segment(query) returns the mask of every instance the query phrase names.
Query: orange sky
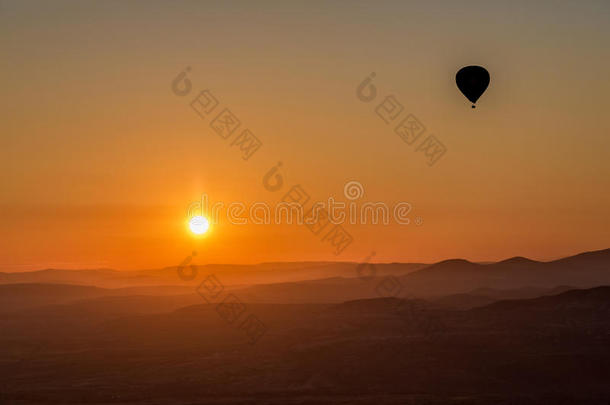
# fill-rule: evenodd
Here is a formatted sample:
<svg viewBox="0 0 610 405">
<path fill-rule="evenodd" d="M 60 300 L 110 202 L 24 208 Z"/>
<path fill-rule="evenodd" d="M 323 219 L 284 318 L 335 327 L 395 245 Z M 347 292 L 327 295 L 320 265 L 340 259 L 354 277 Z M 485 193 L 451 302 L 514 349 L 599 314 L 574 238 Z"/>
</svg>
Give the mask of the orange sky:
<svg viewBox="0 0 610 405">
<path fill-rule="evenodd" d="M 546 259 L 610 246 L 610 182 L 608 96 L 610 92 L 610 5 L 603 1 L 578 4 L 571 2 L 420 2 L 364 2 L 290 5 L 283 2 L 229 2 L 213 4 L 190 2 L 33 2 L 1 1 L 0 6 L 0 44 L 3 92 L 0 102 L 0 206 L 0 272 L 54 267 L 71 268 L 107 267 L 129 269 L 176 265 L 194 249 L 200 262 L 247 263 L 290 260 L 361 260 L 374 250 L 378 261 L 434 261 L 452 257 L 491 261 L 517 255 Z M 205 193 L 214 201 L 277 202 L 284 192 L 271 193 L 262 186 L 263 175 L 280 160 L 287 187 L 299 183 L 316 199 L 343 198 L 343 185 L 357 179 L 365 189 L 363 201 L 409 202 L 422 225 L 345 225 L 355 241 L 340 255 L 302 226 L 218 224 L 206 238 L 194 239 L 185 228 L 186 207 Z M 239 150 L 217 135 L 188 105 L 197 92 L 207 88 L 264 143 L 248 162 L 241 159 Z M 386 95 L 392 95 L 448 148 L 446 154 L 431 168 L 416 147 L 405 144 L 373 111 Z M 491 84 L 474 111 L 454 85 L 455 71 L 468 64 L 484 65 L 491 73 Z M 356 98 L 356 87 L 370 72 L 376 72 L 377 99 L 367 105 Z M 182 98 L 171 92 L 171 81 L 188 65 L 193 92 Z"/>
</svg>

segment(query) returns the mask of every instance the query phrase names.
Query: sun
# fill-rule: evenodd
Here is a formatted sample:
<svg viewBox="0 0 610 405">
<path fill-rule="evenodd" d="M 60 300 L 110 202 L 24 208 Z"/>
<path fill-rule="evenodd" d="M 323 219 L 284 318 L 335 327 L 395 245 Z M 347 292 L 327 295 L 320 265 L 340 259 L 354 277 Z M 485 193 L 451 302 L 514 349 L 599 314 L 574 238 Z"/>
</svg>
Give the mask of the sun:
<svg viewBox="0 0 610 405">
<path fill-rule="evenodd" d="M 196 235 L 202 235 L 206 233 L 208 231 L 209 227 L 209 222 L 205 217 L 201 216 L 195 216 L 190 219 L 189 223 L 189 227 L 192 233 Z"/>
</svg>

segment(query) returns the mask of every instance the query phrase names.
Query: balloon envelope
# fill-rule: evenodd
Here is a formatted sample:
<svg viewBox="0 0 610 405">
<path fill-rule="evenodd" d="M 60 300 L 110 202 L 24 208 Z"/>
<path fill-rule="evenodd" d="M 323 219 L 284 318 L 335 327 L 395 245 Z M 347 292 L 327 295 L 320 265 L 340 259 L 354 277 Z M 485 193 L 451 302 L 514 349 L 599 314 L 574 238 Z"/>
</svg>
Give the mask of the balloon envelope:
<svg viewBox="0 0 610 405">
<path fill-rule="evenodd" d="M 484 92 L 488 86 L 490 81 L 490 76 L 487 70 L 480 66 L 466 66 L 459 70 L 456 75 L 456 82 L 458 87 L 467 99 L 473 103 L 475 103 Z"/>
</svg>

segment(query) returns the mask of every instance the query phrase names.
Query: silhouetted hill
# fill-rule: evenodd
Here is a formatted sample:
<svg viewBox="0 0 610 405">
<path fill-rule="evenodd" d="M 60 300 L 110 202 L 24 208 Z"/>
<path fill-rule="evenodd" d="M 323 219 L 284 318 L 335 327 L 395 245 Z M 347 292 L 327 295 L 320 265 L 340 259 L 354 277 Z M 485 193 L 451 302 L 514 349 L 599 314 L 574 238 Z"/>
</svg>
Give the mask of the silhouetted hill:
<svg viewBox="0 0 610 405">
<path fill-rule="evenodd" d="M 462 293 L 458 294 L 454 294 L 440 297 L 432 300 L 433 304 L 440 309 L 464 310 L 484 306 L 496 301 L 498 299 L 485 295 L 478 295 L 471 293 Z"/>
<path fill-rule="evenodd" d="M 601 331 L 607 331 L 601 333 L 610 333 L 610 287 L 603 286 L 590 289 L 571 290 L 557 294 L 522 300 L 508 300 L 496 302 L 470 311 L 471 320 L 475 320 L 476 324 L 488 324 L 493 329 L 504 328 L 519 332 L 525 328 L 543 334 L 574 333 L 597 333 Z"/>
<path fill-rule="evenodd" d="M 559 285 L 568 285 L 581 288 L 610 284 L 610 250 L 606 249 L 601 251 L 589 252 L 549 262 L 539 262 L 522 258 L 514 258 L 491 264 L 481 264 L 473 263 L 463 260 L 450 260 L 434 264 L 402 277 L 401 280 L 410 291 L 417 292 L 422 295 L 445 295 L 459 293 L 465 293 L 478 288 L 507 289 L 515 289 L 527 286 L 549 288 Z"/>
<path fill-rule="evenodd" d="M 494 311 L 516 310 L 520 311 L 552 309 L 555 310 L 571 308 L 582 308 L 591 309 L 597 311 L 605 311 L 610 309 L 610 286 L 602 286 L 589 289 L 576 289 L 562 292 L 557 294 L 522 300 L 505 300 L 494 303 L 479 309 Z"/>
<path fill-rule="evenodd" d="M 393 297 L 386 297 L 382 298 L 362 299 L 347 301 L 333 307 L 334 311 L 346 313 L 354 312 L 358 313 L 369 312 L 374 312 L 378 313 L 389 312 L 396 309 L 401 304 L 403 300 Z"/>
<path fill-rule="evenodd" d="M 593 264 L 597 264 L 606 265 L 610 259 L 610 248 L 601 250 L 585 252 L 563 258 L 551 262 L 549 263 L 554 263 L 573 264 L 580 265 L 584 263 Z"/>
<path fill-rule="evenodd" d="M 502 300 L 511 300 L 528 299 L 548 295 L 555 295 L 575 288 L 567 286 L 559 286 L 554 288 L 534 287 L 526 287 L 504 290 L 488 288 L 479 288 L 466 293 L 451 294 L 438 297 L 430 297 L 429 299 L 437 308 L 463 310 L 484 306 Z"/>
<path fill-rule="evenodd" d="M 357 278 L 336 278 L 313 280 L 285 283 L 265 284 L 251 286 L 236 290 L 240 298 L 249 302 L 270 303 L 335 303 L 362 298 L 374 298 L 378 296 L 375 289 L 380 280 L 379 278 L 369 280 L 365 280 Z"/>
<path fill-rule="evenodd" d="M 527 264 L 540 263 L 538 262 L 524 257 L 518 256 L 501 261 L 497 263 L 500 264 L 508 264 L 513 265 L 517 264 L 520 265 Z"/>
</svg>

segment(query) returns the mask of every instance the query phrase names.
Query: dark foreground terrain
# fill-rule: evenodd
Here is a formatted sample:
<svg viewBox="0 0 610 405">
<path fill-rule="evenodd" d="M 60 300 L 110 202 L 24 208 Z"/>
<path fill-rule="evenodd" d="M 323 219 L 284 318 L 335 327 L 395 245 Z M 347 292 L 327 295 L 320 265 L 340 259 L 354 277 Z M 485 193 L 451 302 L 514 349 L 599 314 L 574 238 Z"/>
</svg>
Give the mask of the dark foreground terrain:
<svg viewBox="0 0 610 405">
<path fill-rule="evenodd" d="M 187 305 L 192 296 L 161 296 L 99 297 L 4 311 L 0 318 L 1 404 L 472 404 L 609 404 L 610 394 L 610 286 L 576 290 L 531 299 L 503 300 L 466 310 L 442 308 L 430 301 L 383 298 L 324 304 L 246 304 L 242 307 L 213 304 Z M 243 323 L 252 314 L 261 324 Z"/>
</svg>

